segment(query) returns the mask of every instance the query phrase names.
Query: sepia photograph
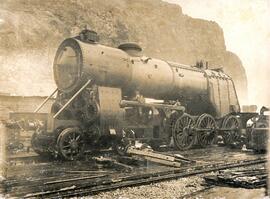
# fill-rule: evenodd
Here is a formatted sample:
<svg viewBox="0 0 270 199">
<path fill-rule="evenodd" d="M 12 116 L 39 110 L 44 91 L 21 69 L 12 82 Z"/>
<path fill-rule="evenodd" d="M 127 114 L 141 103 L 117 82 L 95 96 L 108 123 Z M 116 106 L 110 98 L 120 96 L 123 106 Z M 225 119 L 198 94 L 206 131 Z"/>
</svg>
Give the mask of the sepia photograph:
<svg viewBox="0 0 270 199">
<path fill-rule="evenodd" d="M 270 142 L 269 133 L 270 97 L 270 0 L 43 0 L 0 0 L 0 199 L 27 198 L 118 199 L 270 199 Z"/>
</svg>

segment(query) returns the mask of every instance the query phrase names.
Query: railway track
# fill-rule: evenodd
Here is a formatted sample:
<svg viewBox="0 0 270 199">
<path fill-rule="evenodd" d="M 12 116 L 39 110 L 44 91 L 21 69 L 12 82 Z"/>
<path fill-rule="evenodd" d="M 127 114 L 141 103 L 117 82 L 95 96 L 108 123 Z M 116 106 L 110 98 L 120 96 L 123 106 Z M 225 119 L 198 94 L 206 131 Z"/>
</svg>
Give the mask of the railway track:
<svg viewBox="0 0 270 199">
<path fill-rule="evenodd" d="M 227 169 L 239 167 L 243 167 L 253 165 L 266 163 L 266 158 L 256 158 L 258 159 L 235 161 L 230 163 L 206 164 L 208 165 L 192 166 L 184 168 L 169 169 L 162 171 L 151 172 L 135 174 L 126 176 L 117 175 L 113 174 L 105 175 L 99 177 L 95 177 L 90 175 L 84 175 L 83 177 L 79 177 L 68 179 L 59 180 L 55 182 L 51 181 L 44 181 L 38 185 L 40 189 L 42 186 L 42 191 L 40 191 L 29 193 L 23 193 L 16 195 L 16 197 L 23 198 L 52 198 L 82 196 L 88 195 L 92 195 L 96 194 L 100 192 L 113 190 L 113 189 L 126 187 L 144 185 L 157 182 L 174 179 L 212 172 Z"/>
</svg>

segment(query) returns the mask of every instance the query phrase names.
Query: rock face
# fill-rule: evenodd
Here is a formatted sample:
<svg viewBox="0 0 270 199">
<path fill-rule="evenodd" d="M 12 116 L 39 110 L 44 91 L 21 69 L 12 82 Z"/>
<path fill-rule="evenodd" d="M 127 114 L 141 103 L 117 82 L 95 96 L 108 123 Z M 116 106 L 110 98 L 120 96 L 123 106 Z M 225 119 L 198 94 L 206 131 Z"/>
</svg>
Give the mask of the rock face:
<svg viewBox="0 0 270 199">
<path fill-rule="evenodd" d="M 234 53 L 226 51 L 223 32 L 217 23 L 200 19 L 194 19 L 182 13 L 181 7 L 158 0 L 145 1 L 143 0 L 82 0 L 58 1 L 50 0 L 46 1 L 40 0 L 30 0 L 26 1 L 14 0 L 3 0 L 0 4 L 0 62 L 1 66 L 0 87 L 0 92 L 5 92 L 14 93 L 18 95 L 48 95 L 55 88 L 52 72 L 52 65 L 54 54 L 58 45 L 64 38 L 76 35 L 86 25 L 100 34 L 100 43 L 116 47 L 121 43 L 130 41 L 137 42 L 144 50 L 145 55 L 166 60 L 174 61 L 185 64 L 195 64 L 196 60 L 207 60 L 212 68 L 223 66 L 225 71 L 235 80 L 237 90 L 240 97 L 245 97 L 247 90 L 247 80 L 245 71 L 239 58 Z"/>
</svg>

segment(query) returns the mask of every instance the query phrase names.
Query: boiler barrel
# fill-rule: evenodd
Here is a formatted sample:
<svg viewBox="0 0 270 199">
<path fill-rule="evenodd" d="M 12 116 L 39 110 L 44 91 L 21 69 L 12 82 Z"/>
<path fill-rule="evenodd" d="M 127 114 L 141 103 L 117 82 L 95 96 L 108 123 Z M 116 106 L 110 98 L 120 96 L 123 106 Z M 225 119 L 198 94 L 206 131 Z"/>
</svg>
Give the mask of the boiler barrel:
<svg viewBox="0 0 270 199">
<path fill-rule="evenodd" d="M 137 56 L 131 56 L 126 52 L 120 49 L 109 47 L 95 43 L 86 43 L 73 38 L 68 38 L 59 47 L 56 54 L 54 62 L 54 78 L 59 90 L 66 92 L 70 92 L 77 88 L 82 83 L 82 79 L 92 78 L 96 84 L 101 86 L 118 87 L 122 88 L 124 95 L 132 95 L 136 89 L 137 90 L 146 97 L 160 99 L 168 99 L 191 98 L 198 95 L 203 96 L 207 95 L 207 80 L 204 71 L 195 67 L 185 66 L 180 64 L 168 62 L 152 58 Z"/>
</svg>

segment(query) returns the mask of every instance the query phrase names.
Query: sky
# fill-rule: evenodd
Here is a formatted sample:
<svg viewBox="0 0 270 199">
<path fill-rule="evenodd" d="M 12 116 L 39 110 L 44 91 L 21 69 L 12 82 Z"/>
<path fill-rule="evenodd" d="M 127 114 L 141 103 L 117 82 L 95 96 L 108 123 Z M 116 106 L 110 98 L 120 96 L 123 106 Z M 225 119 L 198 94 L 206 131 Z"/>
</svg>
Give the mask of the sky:
<svg viewBox="0 0 270 199">
<path fill-rule="evenodd" d="M 270 0 L 193 0 L 164 0 L 171 3 L 179 4 L 182 8 L 183 13 L 195 18 L 200 18 L 217 22 L 223 29 L 225 39 L 226 49 L 237 54 L 245 67 L 248 79 L 248 91 L 249 95 L 244 104 L 255 104 L 259 106 L 266 105 L 270 106 L 270 27 Z"/>
</svg>

